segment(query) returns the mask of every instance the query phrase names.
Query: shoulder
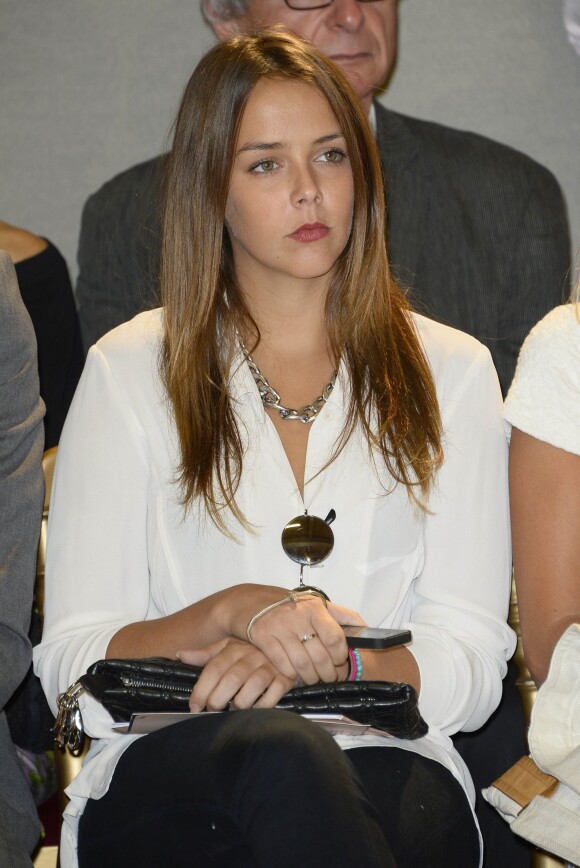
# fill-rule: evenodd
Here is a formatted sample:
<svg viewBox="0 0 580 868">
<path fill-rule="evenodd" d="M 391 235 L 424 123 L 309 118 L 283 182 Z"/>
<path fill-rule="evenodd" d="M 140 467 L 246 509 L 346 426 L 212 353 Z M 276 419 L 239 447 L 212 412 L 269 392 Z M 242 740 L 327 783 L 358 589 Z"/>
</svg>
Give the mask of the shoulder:
<svg viewBox="0 0 580 868">
<path fill-rule="evenodd" d="M 456 129 L 445 125 L 393 112 L 376 102 L 377 116 L 377 136 L 381 150 L 389 149 L 394 142 L 406 140 L 412 143 L 426 167 L 438 172 L 447 170 L 457 177 L 465 176 L 472 177 L 474 170 L 481 179 L 485 172 L 493 171 L 498 181 L 502 181 L 510 186 L 533 182 L 559 191 L 559 186 L 554 176 L 549 170 L 527 155 L 511 147 L 474 132 Z M 499 186 L 496 194 L 502 194 Z"/>
<path fill-rule="evenodd" d="M 417 314 L 413 312 L 412 318 L 432 374 L 444 428 L 448 427 L 453 419 L 480 419 L 481 424 L 499 424 L 501 408 L 501 393 L 497 374 L 489 350 L 475 338 L 468 334 Z M 483 421 L 482 416 L 490 417 Z"/>
<path fill-rule="evenodd" d="M 18 263 L 35 256 L 47 248 L 48 241 L 24 229 L 0 221 L 0 248 L 8 253 L 14 263 Z"/>
<path fill-rule="evenodd" d="M 159 419 L 165 415 L 165 393 L 160 374 L 160 353 L 163 337 L 163 315 L 161 308 L 141 313 L 110 331 L 98 340 L 89 350 L 83 371 L 64 430 L 69 428 L 69 417 L 93 419 L 95 413 L 106 414 L 106 408 L 114 407 L 124 418 L 139 419 L 138 427 L 143 427 L 144 420 Z"/>
<path fill-rule="evenodd" d="M 577 373 L 580 386 L 580 307 L 572 303 L 556 307 L 534 326 L 522 345 L 513 384 L 509 394 L 513 396 L 528 381 L 533 380 L 550 387 L 569 374 L 571 378 Z"/>
<path fill-rule="evenodd" d="M 548 358 L 562 359 L 566 357 L 577 360 L 580 352 L 580 309 L 574 304 L 565 304 L 554 308 L 541 320 L 533 327 L 523 344 L 520 356 L 520 360 L 524 366 L 535 357 L 542 363 Z"/>
<path fill-rule="evenodd" d="M 458 448 L 460 452 L 466 449 L 476 451 L 485 442 L 492 449 L 494 443 L 501 452 L 506 449 L 507 443 L 501 420 L 502 400 L 498 377 L 489 351 L 486 346 L 470 335 L 417 314 L 413 312 L 412 319 L 432 373 L 443 429 L 443 449 L 448 458 Z M 455 443 L 453 450 L 449 451 L 451 443 Z"/>
<path fill-rule="evenodd" d="M 93 352 L 104 360 L 108 367 L 120 373 L 125 369 L 130 377 L 130 371 L 142 366 L 150 364 L 152 359 L 156 359 L 161 346 L 163 335 L 163 311 L 161 307 L 139 314 L 128 321 L 111 330 L 98 340 L 89 353 Z"/>
<path fill-rule="evenodd" d="M 116 210 L 123 203 L 142 202 L 144 196 L 148 199 L 158 192 L 161 178 L 167 155 L 161 155 L 150 160 L 133 166 L 110 179 L 88 198 L 85 207 L 85 212 L 98 208 L 105 209 L 111 204 Z"/>
<path fill-rule="evenodd" d="M 504 405 L 504 416 L 508 422 L 523 431 L 569 451 L 580 452 L 580 307 L 572 303 L 554 308 L 533 328 L 523 344 L 518 360 L 515 376 Z"/>
<path fill-rule="evenodd" d="M 411 316 L 433 373 L 436 383 L 451 376 L 456 379 L 467 373 L 471 367 L 493 367 L 490 354 L 487 348 L 475 338 L 460 330 L 450 327 L 416 313 L 412 313 Z"/>
</svg>

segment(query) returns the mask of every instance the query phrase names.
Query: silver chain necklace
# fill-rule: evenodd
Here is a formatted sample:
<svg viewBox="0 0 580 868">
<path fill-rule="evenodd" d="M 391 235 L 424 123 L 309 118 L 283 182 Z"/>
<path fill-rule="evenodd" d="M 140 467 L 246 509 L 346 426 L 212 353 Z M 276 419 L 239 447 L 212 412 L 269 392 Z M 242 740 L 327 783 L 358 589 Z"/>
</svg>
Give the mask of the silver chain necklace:
<svg viewBox="0 0 580 868">
<path fill-rule="evenodd" d="M 254 361 L 252 357 L 240 339 L 240 346 L 258 389 L 264 407 L 276 410 L 283 420 L 299 421 L 306 424 L 312 423 L 328 399 L 334 387 L 337 374 L 335 370 L 330 382 L 324 387 L 321 395 L 314 399 L 312 404 L 304 406 L 299 410 L 283 407 L 280 396 L 271 386 Z"/>
</svg>

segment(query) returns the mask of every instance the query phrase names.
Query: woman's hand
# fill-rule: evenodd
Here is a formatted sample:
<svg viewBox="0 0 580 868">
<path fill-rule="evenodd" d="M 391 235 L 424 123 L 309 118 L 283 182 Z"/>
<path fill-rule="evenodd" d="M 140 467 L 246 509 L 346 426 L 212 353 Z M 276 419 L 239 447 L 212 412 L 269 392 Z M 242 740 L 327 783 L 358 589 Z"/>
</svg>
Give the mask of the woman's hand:
<svg viewBox="0 0 580 868">
<path fill-rule="evenodd" d="M 289 677 L 297 677 L 302 684 L 313 684 L 321 681 L 332 682 L 346 677 L 348 649 L 341 624 L 364 624 L 363 619 L 356 613 L 330 602 L 327 609 L 322 599 L 316 596 L 303 596 L 296 603 L 291 602 L 267 612 L 252 625 L 251 640 L 281 673 Z"/>
<path fill-rule="evenodd" d="M 327 609 L 324 602 L 318 595 L 303 595 L 297 603 L 289 600 L 267 612 L 254 622 L 251 631 L 251 643 L 262 651 L 276 670 L 294 683 L 312 684 L 321 681 L 332 682 L 346 677 L 348 648 L 340 624 L 365 625 L 364 621 L 358 613 L 330 602 Z M 288 591 L 281 587 L 253 584 L 233 586 L 222 594 L 216 614 L 224 634 L 246 641 L 248 623 L 256 614 L 277 601 L 286 600 Z"/>
<path fill-rule="evenodd" d="M 183 662 L 205 667 L 190 697 L 190 711 L 197 712 L 206 707 L 209 711 L 223 709 L 230 703 L 235 708 L 242 709 L 255 707 L 269 708 L 274 707 L 283 695 L 296 684 L 295 678 L 288 678 L 277 670 L 260 650 L 248 642 L 234 638 L 226 638 L 202 649 L 181 651 L 178 656 Z"/>
</svg>

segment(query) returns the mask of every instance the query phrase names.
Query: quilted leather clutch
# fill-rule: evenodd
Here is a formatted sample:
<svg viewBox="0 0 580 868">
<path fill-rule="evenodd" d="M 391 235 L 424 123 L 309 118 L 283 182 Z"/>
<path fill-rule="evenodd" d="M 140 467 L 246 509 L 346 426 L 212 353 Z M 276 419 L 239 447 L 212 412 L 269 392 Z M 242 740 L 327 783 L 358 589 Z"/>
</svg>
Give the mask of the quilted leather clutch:
<svg viewBox="0 0 580 868">
<path fill-rule="evenodd" d="M 142 659 L 108 659 L 97 661 L 59 700 L 60 713 L 55 727 L 57 744 L 71 746 L 71 734 L 82 726 L 76 700 L 84 689 L 105 707 L 116 721 L 128 720 L 135 713 L 188 711 L 189 696 L 202 671 L 201 668 L 165 658 L 146 658 Z M 322 714 L 340 714 L 357 721 L 385 731 L 398 738 L 415 739 L 427 734 L 428 728 L 418 710 L 416 690 L 407 683 L 375 681 L 321 683 L 294 688 L 282 697 L 276 708 L 299 713 Z"/>
</svg>

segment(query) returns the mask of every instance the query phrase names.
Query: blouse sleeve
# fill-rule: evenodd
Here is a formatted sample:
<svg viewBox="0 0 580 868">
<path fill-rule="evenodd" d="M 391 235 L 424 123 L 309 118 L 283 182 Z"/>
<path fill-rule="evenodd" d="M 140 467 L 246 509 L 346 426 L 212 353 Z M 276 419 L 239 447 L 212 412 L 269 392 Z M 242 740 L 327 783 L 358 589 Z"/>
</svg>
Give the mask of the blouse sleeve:
<svg viewBox="0 0 580 868">
<path fill-rule="evenodd" d="M 410 624 L 413 634 L 411 650 L 418 664 L 421 677 L 420 705 L 426 720 L 448 734 L 463 730 L 472 731 L 483 725 L 500 701 L 503 677 L 515 645 L 515 636 L 506 623 L 510 592 L 511 558 L 507 471 L 507 444 L 501 421 L 501 397 L 496 373 L 487 350 L 479 344 L 466 371 L 452 366 L 438 387 L 444 432 L 444 458 L 425 523 L 425 566 L 414 586 Z"/>
<path fill-rule="evenodd" d="M 580 307 L 573 305 L 563 305 L 550 312 L 530 333 L 522 346 L 514 379 L 504 406 L 504 417 L 509 424 L 538 439 L 575 454 L 580 454 Z"/>
<path fill-rule="evenodd" d="M 35 668 L 41 679 L 50 704 L 54 712 L 58 694 L 68 688 L 94 662 L 104 657 L 111 638 L 125 624 L 146 618 L 150 597 L 147 537 L 147 496 L 150 472 L 145 434 L 129 399 L 117 381 L 106 358 L 97 346 L 91 350 L 64 429 L 58 452 L 50 510 L 46 566 L 45 625 L 42 643 L 35 649 Z M 90 713 L 85 724 L 90 735 L 110 735 L 110 721 L 108 717 L 104 732 L 91 727 Z M 113 504 L 110 492 L 116 492 Z"/>
</svg>

